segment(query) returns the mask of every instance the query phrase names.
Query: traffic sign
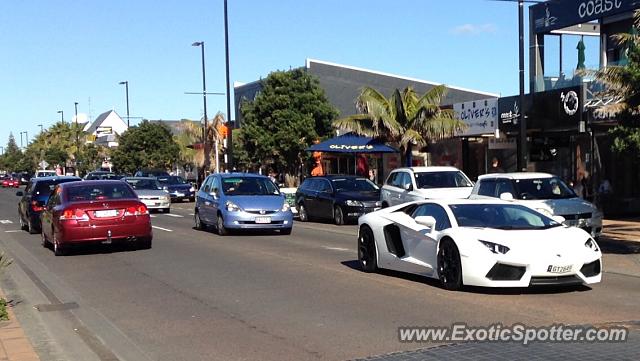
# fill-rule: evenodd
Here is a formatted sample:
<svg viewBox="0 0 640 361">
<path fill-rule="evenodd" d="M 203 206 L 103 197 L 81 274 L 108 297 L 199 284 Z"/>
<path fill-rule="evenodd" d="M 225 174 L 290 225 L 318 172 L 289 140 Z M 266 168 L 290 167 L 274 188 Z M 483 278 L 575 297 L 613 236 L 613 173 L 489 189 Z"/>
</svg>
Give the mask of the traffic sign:
<svg viewBox="0 0 640 361">
<path fill-rule="evenodd" d="M 39 165 L 41 169 L 45 169 L 47 168 L 49 164 L 44 160 L 43 160 L 37 165 Z"/>
</svg>

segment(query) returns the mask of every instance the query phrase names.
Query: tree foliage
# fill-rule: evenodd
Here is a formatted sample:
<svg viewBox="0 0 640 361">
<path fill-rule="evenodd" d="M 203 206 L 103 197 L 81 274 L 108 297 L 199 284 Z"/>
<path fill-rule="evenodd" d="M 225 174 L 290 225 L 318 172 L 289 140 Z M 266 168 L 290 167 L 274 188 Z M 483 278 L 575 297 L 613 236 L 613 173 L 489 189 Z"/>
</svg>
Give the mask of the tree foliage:
<svg viewBox="0 0 640 361">
<path fill-rule="evenodd" d="M 15 172 L 22 171 L 21 163 L 23 157 L 23 153 L 17 145 L 14 137 L 12 133 L 10 133 L 8 142 L 4 149 L 4 154 L 0 157 L 0 161 L 2 168 L 9 172 Z"/>
<path fill-rule="evenodd" d="M 282 173 L 297 174 L 299 168 L 310 155 L 305 150 L 316 140 L 325 137 L 331 133 L 331 122 L 338 114 L 337 110 L 329 103 L 319 81 L 302 69 L 274 72 L 262 81 L 262 89 L 253 101 L 245 101 L 240 105 L 243 118 L 242 131 L 235 134 L 235 143 L 244 150 L 238 154 L 234 153 L 234 157 L 240 166 L 253 170 L 262 167 L 271 167 Z"/>
<path fill-rule="evenodd" d="M 142 168 L 153 168 L 170 169 L 174 163 L 178 160 L 180 150 L 173 138 L 170 129 L 162 124 L 147 122 L 149 121 L 145 120 L 137 126 L 131 127 L 118 137 L 118 147 L 113 150 L 111 154 L 111 158 L 115 169 L 121 172 L 132 173 Z"/>
<path fill-rule="evenodd" d="M 433 141 L 453 136 L 466 128 L 466 124 L 460 120 L 455 118 L 454 113 L 451 109 L 441 109 L 440 104 L 447 92 L 447 88 L 443 84 L 429 90 L 424 95 L 420 96 L 410 87 L 405 88 L 401 93 L 397 88 L 389 99 L 372 87 L 364 87 L 356 101 L 356 105 L 360 113 L 337 120 L 333 122 L 334 127 L 353 132 L 359 135 L 376 138 L 384 142 L 391 143 L 399 146 L 404 158 L 405 163 L 410 167 L 412 145 L 422 147 Z"/>
</svg>

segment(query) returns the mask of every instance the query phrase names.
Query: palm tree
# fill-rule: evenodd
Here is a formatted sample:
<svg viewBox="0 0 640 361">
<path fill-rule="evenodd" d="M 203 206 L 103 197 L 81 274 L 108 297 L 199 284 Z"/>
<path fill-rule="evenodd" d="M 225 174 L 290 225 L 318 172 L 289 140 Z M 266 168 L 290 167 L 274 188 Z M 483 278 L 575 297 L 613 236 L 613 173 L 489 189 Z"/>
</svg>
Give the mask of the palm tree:
<svg viewBox="0 0 640 361">
<path fill-rule="evenodd" d="M 180 124 L 181 133 L 174 138 L 180 147 L 180 160 L 185 163 L 193 163 L 201 167 L 204 162 L 204 152 L 191 149 L 186 146 L 188 146 L 202 141 L 202 127 L 200 123 L 188 120 L 183 120 Z M 221 136 L 219 133 L 219 128 L 225 122 L 224 113 L 218 112 L 208 123 L 206 135 L 207 135 L 206 140 L 211 146 L 210 151 L 215 152 L 215 139 L 220 140 L 217 142 L 220 152 L 222 146 L 221 141 Z M 215 158 L 211 164 L 211 168 L 215 170 Z"/>
<path fill-rule="evenodd" d="M 378 91 L 369 87 L 363 88 L 356 101 L 356 107 L 360 113 L 333 121 L 333 127 L 353 132 L 359 135 L 371 137 L 399 146 L 404 164 L 411 167 L 413 146 L 422 147 L 433 141 L 450 137 L 464 130 L 468 125 L 456 118 L 452 109 L 443 109 L 440 104 L 448 89 L 443 84 L 434 87 L 421 96 L 416 93 L 412 87 L 405 88 L 402 94 L 397 88 L 391 97 L 387 99 Z"/>
</svg>

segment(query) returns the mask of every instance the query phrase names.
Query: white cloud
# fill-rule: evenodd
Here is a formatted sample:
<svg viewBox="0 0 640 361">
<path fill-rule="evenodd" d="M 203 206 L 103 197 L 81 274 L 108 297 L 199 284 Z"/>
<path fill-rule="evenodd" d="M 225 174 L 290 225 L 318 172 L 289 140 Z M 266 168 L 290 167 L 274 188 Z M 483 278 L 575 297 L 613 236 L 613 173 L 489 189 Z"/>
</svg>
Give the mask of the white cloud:
<svg viewBox="0 0 640 361">
<path fill-rule="evenodd" d="M 451 32 L 458 35 L 475 35 L 483 33 L 494 33 L 498 30 L 495 24 L 488 24 L 482 24 L 478 25 L 474 24 L 464 24 L 453 28 Z"/>
</svg>

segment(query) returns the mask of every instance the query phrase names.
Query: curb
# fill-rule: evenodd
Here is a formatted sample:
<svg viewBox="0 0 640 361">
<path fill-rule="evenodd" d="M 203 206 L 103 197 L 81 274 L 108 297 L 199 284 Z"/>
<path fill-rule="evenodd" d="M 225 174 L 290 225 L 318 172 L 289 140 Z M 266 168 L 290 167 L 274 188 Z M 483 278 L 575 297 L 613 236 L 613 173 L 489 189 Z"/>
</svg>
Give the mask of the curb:
<svg viewBox="0 0 640 361">
<path fill-rule="evenodd" d="M 7 304 L 7 310 L 9 317 L 9 321 L 0 321 L 0 360 L 15 361 L 39 361 L 40 359 L 26 335 L 12 309 L 12 304 Z M 0 298 L 5 298 L 4 294 L 0 288 Z"/>
</svg>

